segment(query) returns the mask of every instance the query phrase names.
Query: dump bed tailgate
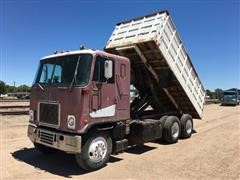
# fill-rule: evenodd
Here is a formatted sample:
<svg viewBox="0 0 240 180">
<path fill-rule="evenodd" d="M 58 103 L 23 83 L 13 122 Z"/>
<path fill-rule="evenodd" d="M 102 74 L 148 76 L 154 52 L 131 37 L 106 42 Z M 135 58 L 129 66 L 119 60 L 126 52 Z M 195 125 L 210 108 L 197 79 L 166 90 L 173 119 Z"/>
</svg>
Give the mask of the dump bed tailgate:
<svg viewBox="0 0 240 180">
<path fill-rule="evenodd" d="M 167 11 L 160 12 L 122 22 L 117 24 L 112 34 L 105 47 L 105 51 L 125 56 L 129 58 L 131 62 L 133 81 L 133 83 L 138 90 L 142 93 L 147 92 L 150 88 L 155 100 L 155 105 L 153 101 L 152 107 L 157 109 L 157 101 L 161 103 L 163 111 L 164 112 L 177 109 L 179 112 L 191 114 L 195 118 L 201 118 L 203 109 L 205 95 L 205 91 L 197 73 L 175 27 L 169 14 Z"/>
</svg>

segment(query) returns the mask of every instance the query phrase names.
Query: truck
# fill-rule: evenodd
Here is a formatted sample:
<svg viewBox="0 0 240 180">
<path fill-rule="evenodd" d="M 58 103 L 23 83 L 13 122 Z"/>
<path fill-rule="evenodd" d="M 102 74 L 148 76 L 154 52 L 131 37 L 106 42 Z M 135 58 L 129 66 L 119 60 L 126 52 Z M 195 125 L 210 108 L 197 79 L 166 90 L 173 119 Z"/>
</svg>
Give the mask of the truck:
<svg viewBox="0 0 240 180">
<path fill-rule="evenodd" d="M 162 11 L 117 23 L 103 51 L 81 48 L 75 51 L 58 52 L 42 58 L 31 90 L 28 132 L 28 136 L 33 143 L 36 150 L 49 155 L 59 150 L 69 153 L 74 154 L 77 162 L 80 167 L 88 171 L 93 171 L 104 167 L 109 160 L 111 154 L 118 154 L 133 146 L 140 146 L 145 143 L 161 139 L 170 144 L 178 142 L 179 138 L 185 139 L 190 138 L 193 132 L 193 118 L 201 120 L 204 104 L 205 90 L 177 31 L 168 11 Z M 130 102 L 130 86 L 136 88 L 137 94 Z"/>
<path fill-rule="evenodd" d="M 235 106 L 239 104 L 239 97 L 238 90 L 236 89 L 231 89 L 233 90 L 229 90 L 223 91 L 222 99 L 221 100 L 221 104 L 222 106 L 227 105 L 231 105 Z"/>
</svg>

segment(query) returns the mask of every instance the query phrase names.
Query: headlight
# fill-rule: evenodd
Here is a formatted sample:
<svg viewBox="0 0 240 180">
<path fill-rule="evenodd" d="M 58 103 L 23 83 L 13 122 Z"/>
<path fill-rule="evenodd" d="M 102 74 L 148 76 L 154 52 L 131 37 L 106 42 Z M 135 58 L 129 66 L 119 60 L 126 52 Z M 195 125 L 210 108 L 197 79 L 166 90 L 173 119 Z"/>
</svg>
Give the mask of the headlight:
<svg viewBox="0 0 240 180">
<path fill-rule="evenodd" d="M 34 111 L 33 110 L 29 110 L 29 121 L 34 121 Z"/>
<path fill-rule="evenodd" d="M 73 115 L 68 115 L 67 122 L 69 130 L 70 129 L 75 129 L 75 116 Z"/>
</svg>

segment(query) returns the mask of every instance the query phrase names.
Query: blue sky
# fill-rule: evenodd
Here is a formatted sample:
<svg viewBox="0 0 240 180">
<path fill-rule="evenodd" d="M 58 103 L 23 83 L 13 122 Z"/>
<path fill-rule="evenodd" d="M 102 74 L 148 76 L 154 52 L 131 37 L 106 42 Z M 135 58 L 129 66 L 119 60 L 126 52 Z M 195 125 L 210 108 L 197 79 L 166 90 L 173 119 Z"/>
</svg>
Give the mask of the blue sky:
<svg viewBox="0 0 240 180">
<path fill-rule="evenodd" d="M 135 17 L 140 16 L 156 11 L 167 9 L 170 13 L 204 86 L 208 89 L 213 90 L 217 88 L 227 89 L 233 87 L 240 87 L 239 72 L 240 67 L 239 63 L 240 57 L 240 38 L 239 34 L 240 18 L 240 5 L 238 0 L 217 0 L 213 1 L 209 0 L 201 0 L 151 1 L 101 1 L 82 1 L 72 0 L 68 1 L 44 0 L 33 1 L 27 0 L 22 1 L 4 0 L 0 0 L 1 4 L 0 13 L 1 22 L 0 27 L 0 43 L 1 47 L 0 56 L 0 79 L 11 85 L 15 81 L 16 85 L 25 84 L 31 85 L 38 65 L 39 59 L 44 56 L 52 53 L 56 50 L 77 50 L 81 43 L 90 48 L 99 49 L 103 48 L 117 22 Z"/>
</svg>

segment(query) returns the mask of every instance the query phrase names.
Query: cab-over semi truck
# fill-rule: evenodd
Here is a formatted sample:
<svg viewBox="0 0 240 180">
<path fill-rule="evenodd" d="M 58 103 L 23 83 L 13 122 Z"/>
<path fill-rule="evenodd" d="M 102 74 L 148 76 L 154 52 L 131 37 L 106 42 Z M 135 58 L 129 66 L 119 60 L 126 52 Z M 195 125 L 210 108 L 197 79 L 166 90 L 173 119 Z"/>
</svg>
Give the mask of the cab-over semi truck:
<svg viewBox="0 0 240 180">
<path fill-rule="evenodd" d="M 53 153 L 56 149 L 75 154 L 77 163 L 85 170 L 96 170 L 106 165 L 111 154 L 116 154 L 125 150 L 130 146 L 139 145 L 162 138 L 168 143 L 176 143 L 179 138 L 190 138 L 193 131 L 193 118 L 201 119 L 205 95 L 205 91 L 187 52 L 167 10 L 122 22 L 117 24 L 103 51 L 87 49 L 57 53 L 42 58 L 31 90 L 30 111 L 30 117 L 28 129 L 28 135 L 37 150 L 47 154 Z M 136 88 L 139 94 L 130 103 L 130 83 Z"/>
<path fill-rule="evenodd" d="M 235 106 L 239 104 L 239 96 L 238 89 L 233 89 L 224 91 L 223 92 L 221 100 L 221 104 L 222 106 L 227 105 L 231 105 Z"/>
</svg>

